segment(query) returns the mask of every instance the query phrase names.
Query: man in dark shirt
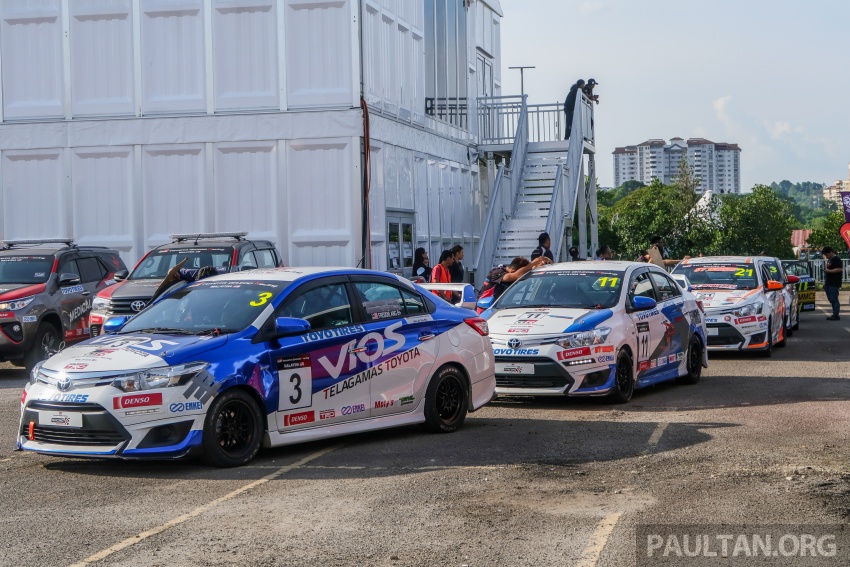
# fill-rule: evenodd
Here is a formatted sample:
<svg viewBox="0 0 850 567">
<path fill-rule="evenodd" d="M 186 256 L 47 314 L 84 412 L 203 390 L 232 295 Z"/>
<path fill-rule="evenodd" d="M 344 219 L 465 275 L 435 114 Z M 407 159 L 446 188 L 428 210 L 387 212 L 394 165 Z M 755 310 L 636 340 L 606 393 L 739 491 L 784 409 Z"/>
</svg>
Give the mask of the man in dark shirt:
<svg viewBox="0 0 850 567">
<path fill-rule="evenodd" d="M 828 300 L 832 306 L 833 314 L 826 319 L 834 321 L 840 320 L 840 308 L 839 293 L 843 278 L 843 263 L 832 248 L 827 246 L 823 248 L 822 253 L 827 260 L 825 268 L 824 289 Z"/>
<path fill-rule="evenodd" d="M 449 269 L 451 277 L 452 283 L 464 283 L 465 273 L 462 263 L 464 256 L 464 250 L 462 246 L 456 245 L 451 250 L 455 261 Z"/>
<path fill-rule="evenodd" d="M 547 258 L 550 262 L 554 262 L 554 258 L 550 249 L 551 243 L 551 239 L 549 234 L 543 231 L 538 238 L 539 246 L 532 252 L 531 257 L 532 261 L 541 256 Z"/>
<path fill-rule="evenodd" d="M 571 86 L 564 104 L 564 111 L 566 120 L 565 125 L 565 130 L 566 134 L 565 139 L 569 139 L 570 137 L 575 107 L 578 94 L 582 90 L 585 85 L 585 81 L 583 79 L 579 79 L 575 84 Z"/>
</svg>

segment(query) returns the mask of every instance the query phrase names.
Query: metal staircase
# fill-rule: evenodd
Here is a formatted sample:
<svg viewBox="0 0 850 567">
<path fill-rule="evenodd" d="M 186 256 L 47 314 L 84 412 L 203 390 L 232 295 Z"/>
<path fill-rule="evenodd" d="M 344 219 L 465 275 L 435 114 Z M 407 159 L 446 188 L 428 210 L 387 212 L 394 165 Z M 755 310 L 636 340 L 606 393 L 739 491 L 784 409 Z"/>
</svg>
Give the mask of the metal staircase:
<svg viewBox="0 0 850 567">
<path fill-rule="evenodd" d="M 490 164 L 497 154 L 506 159 L 496 172 L 491 190 L 491 205 L 483 228 L 475 262 L 476 284 L 480 286 L 491 266 L 508 263 L 517 256 L 528 257 L 538 245 L 538 237 L 541 232 L 548 232 L 552 240 L 552 251 L 556 261 L 567 261 L 567 243 L 573 241 L 572 228 L 577 219 L 580 251 L 586 257 L 590 235 L 590 250 L 597 248 L 595 154 L 592 102 L 585 97 L 576 105 L 570 139 L 563 140 L 563 115 L 560 104 L 528 106 L 525 94 L 521 97 L 491 97 L 478 100 L 480 151 L 487 153 Z M 587 179 L 585 175 L 585 155 L 587 155 Z"/>
</svg>

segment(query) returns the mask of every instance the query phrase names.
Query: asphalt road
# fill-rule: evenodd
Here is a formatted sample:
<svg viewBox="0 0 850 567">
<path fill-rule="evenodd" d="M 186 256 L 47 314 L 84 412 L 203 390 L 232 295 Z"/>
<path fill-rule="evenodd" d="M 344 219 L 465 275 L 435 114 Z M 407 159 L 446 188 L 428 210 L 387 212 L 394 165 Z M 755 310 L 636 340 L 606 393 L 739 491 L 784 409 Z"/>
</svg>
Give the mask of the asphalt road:
<svg viewBox="0 0 850 567">
<path fill-rule="evenodd" d="M 24 376 L 20 370 L 0 365 L 0 564 L 7 565 L 423 565 L 533 565 L 619 566 L 636 564 L 635 530 L 646 524 L 837 525 L 850 521 L 850 467 L 847 444 L 850 426 L 850 313 L 840 322 L 825 322 L 823 296 L 817 312 L 804 315 L 800 331 L 769 359 L 735 354 L 711 356 L 711 366 L 696 386 L 667 385 L 639 392 L 628 405 L 614 406 L 594 400 L 505 400 L 496 402 L 470 417 L 462 430 L 452 435 L 425 434 L 414 427 L 266 451 L 249 467 L 225 470 L 207 468 L 196 462 L 147 463 L 49 458 L 13 450 Z M 809 565 L 797 559 L 778 557 L 763 565 Z M 836 565 L 850 565 L 850 549 L 838 549 L 847 554 Z M 678 565 L 698 565 L 685 557 Z"/>
</svg>

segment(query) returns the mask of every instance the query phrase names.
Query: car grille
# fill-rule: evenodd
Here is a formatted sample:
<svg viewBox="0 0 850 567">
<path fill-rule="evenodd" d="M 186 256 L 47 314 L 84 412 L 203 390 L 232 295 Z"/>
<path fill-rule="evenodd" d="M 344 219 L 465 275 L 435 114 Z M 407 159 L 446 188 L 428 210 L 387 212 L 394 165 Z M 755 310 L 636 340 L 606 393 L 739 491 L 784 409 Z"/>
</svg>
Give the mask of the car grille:
<svg viewBox="0 0 850 567">
<path fill-rule="evenodd" d="M 551 359 L 544 357 L 496 357 L 497 366 L 502 363 L 523 364 L 534 364 L 534 374 L 521 375 L 496 373 L 496 386 L 502 388 L 563 388 L 568 385 L 572 386 L 574 380 L 564 367 Z"/>
<path fill-rule="evenodd" d="M 94 403 L 57 402 L 39 400 L 28 403 L 27 409 L 49 411 L 64 411 L 87 412 L 102 412 L 105 410 L 101 405 Z"/>
<path fill-rule="evenodd" d="M 60 402 L 45 400 L 32 400 L 25 406 L 21 427 L 20 435 L 29 438 L 30 433 L 29 428 L 32 423 L 32 440 L 38 442 L 61 445 L 94 446 L 114 446 L 130 438 L 130 434 L 123 427 L 118 420 L 97 403 Z M 78 412 L 82 414 L 83 427 L 63 427 L 39 424 L 39 411 L 49 411 Z"/>
<path fill-rule="evenodd" d="M 96 337 L 100 335 L 101 333 L 101 325 L 90 325 L 90 333 L 91 337 Z"/>
<path fill-rule="evenodd" d="M 135 315 L 138 311 L 133 310 L 131 306 L 134 302 L 140 301 L 146 303 L 150 301 L 150 297 L 133 297 L 129 298 L 112 298 L 110 308 L 111 313 L 119 315 Z"/>
<path fill-rule="evenodd" d="M 744 337 L 733 326 L 725 324 L 710 324 L 706 327 L 718 329 L 718 335 L 708 335 L 708 346 L 724 346 L 741 344 L 745 342 Z"/>
<path fill-rule="evenodd" d="M 112 430 L 99 430 L 79 428 L 58 427 L 35 425 L 33 429 L 33 440 L 39 442 L 62 445 L 109 446 L 114 446 L 124 441 L 124 436 L 119 432 Z M 28 435 L 28 428 L 26 424 L 22 429 L 21 435 Z"/>
</svg>

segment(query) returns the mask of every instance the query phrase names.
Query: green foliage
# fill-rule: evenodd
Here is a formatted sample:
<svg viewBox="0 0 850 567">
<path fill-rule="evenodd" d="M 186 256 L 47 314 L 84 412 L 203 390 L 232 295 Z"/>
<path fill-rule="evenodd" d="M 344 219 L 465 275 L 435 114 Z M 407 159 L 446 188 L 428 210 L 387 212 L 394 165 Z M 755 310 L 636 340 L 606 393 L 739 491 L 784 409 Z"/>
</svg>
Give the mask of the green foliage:
<svg viewBox="0 0 850 567">
<path fill-rule="evenodd" d="M 788 201 L 792 204 L 791 213 L 796 220 L 795 228 L 814 228 L 834 211 L 839 209 L 833 201 L 824 201 L 822 197 L 824 186 L 823 184 L 811 182 L 792 183 L 786 179 L 778 183 L 774 182 L 769 186 L 775 193 Z"/>
<path fill-rule="evenodd" d="M 845 250 L 847 246 L 843 239 L 839 234 L 839 230 L 846 220 L 842 211 L 837 211 L 832 213 L 821 222 L 818 227 L 814 229 L 812 233 L 807 240 L 808 244 L 815 248 L 821 248 L 825 246 L 829 246 L 840 252 Z"/>
<path fill-rule="evenodd" d="M 792 215 L 792 206 L 787 199 L 780 198 L 769 186 L 757 185 L 750 194 L 739 196 L 730 195 L 723 197 L 719 212 L 722 229 L 718 235 L 718 248 L 726 254 L 757 254 L 764 250 L 770 256 L 790 258 L 793 253 L 790 240 L 791 232 L 796 223 Z"/>
</svg>

